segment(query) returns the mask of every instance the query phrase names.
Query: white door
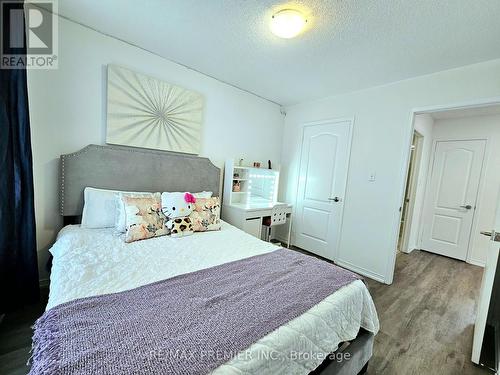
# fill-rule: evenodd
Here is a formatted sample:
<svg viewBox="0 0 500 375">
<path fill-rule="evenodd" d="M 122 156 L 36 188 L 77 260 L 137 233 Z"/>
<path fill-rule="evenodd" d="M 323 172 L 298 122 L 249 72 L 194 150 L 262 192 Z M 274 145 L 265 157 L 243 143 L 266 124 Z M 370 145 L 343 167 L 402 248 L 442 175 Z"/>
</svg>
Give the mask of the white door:
<svg viewBox="0 0 500 375">
<path fill-rule="evenodd" d="M 436 142 L 429 186 L 424 207 L 422 243 L 421 248 L 428 251 L 462 260 L 466 259 L 474 214 L 485 148 L 486 140 L 464 140 L 462 141 L 440 141 Z"/>
<path fill-rule="evenodd" d="M 491 320 L 499 319 L 489 309 L 494 308 L 495 304 L 490 299 L 495 298 L 493 293 L 496 275 L 499 263 L 500 253 L 500 192 L 499 190 L 495 222 L 494 220 L 492 231 L 488 228 L 482 228 L 487 230 L 481 232 L 481 234 L 489 236 L 491 241 L 483 274 L 478 304 L 476 319 L 476 323 L 474 329 L 472 356 L 472 361 L 477 364 L 482 363 L 481 354 L 485 330 L 487 325 L 494 327 L 496 323 Z M 497 361 L 496 366 L 498 371 L 500 368 L 500 358 L 497 357 Z M 495 287 L 500 289 L 500 286 Z M 496 303 L 498 304 L 498 299 Z"/>
<path fill-rule="evenodd" d="M 341 225 L 343 202 L 346 183 L 349 157 L 351 121 L 337 122 L 333 121 L 314 125 L 304 126 L 297 199 L 295 221 L 296 246 L 332 260 L 336 257 Z"/>
</svg>

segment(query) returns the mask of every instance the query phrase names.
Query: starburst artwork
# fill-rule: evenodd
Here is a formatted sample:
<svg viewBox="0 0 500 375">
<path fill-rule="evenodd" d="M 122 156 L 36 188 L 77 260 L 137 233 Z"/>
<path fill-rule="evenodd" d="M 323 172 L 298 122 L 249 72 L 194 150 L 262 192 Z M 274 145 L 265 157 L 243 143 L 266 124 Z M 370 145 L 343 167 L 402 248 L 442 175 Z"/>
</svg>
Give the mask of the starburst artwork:
<svg viewBox="0 0 500 375">
<path fill-rule="evenodd" d="M 204 98 L 201 94 L 194 92 L 142 74 L 137 73 L 122 67 L 114 65 L 108 65 L 107 112 L 107 128 L 106 143 L 195 154 L 199 154 L 201 141 L 201 130 L 203 119 Z"/>
</svg>

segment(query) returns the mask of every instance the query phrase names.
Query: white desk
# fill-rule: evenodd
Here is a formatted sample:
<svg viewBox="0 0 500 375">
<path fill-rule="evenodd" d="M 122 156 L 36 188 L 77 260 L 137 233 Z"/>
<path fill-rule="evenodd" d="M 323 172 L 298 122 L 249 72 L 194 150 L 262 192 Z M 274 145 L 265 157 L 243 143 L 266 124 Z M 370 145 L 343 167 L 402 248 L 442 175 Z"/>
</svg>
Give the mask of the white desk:
<svg viewBox="0 0 500 375">
<path fill-rule="evenodd" d="M 271 212 L 274 205 L 267 202 L 253 202 L 248 204 L 236 203 L 229 205 L 222 204 L 222 219 L 225 221 L 254 236 L 261 239 L 262 220 L 264 217 L 271 216 Z M 287 204 L 287 208 L 288 230 L 287 246 L 290 246 L 290 240 L 292 220 L 292 205 Z M 284 204 L 286 203 L 277 202 L 275 204 Z"/>
</svg>

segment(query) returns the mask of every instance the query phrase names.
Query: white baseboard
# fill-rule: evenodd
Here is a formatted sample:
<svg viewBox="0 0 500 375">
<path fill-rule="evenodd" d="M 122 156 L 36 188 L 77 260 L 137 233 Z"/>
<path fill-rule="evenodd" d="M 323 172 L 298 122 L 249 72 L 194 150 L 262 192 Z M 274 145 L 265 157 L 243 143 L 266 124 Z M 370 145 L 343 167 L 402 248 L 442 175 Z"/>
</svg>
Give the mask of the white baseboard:
<svg viewBox="0 0 500 375">
<path fill-rule="evenodd" d="M 413 248 L 411 249 L 406 253 L 409 254 L 414 251 L 419 249 Z"/>
<path fill-rule="evenodd" d="M 483 261 L 472 259 L 467 259 L 466 262 L 473 265 L 479 266 L 484 268 L 485 266 L 485 262 Z"/>
<path fill-rule="evenodd" d="M 344 261 L 337 260 L 335 263 L 336 264 L 343 267 L 347 268 L 353 271 L 376 281 L 387 284 L 384 279 L 383 275 L 378 274 L 364 268 L 356 266 L 348 262 Z"/>
<path fill-rule="evenodd" d="M 344 261 L 335 260 L 334 262 L 335 264 L 348 269 L 352 271 L 362 275 L 379 282 L 387 284 L 383 276 L 361 267 L 356 266 L 348 262 Z M 283 240 L 278 237 L 275 238 L 283 243 L 286 243 L 286 240 Z M 292 244 L 293 246 L 293 240 L 292 242 L 291 240 Z M 306 251 L 308 250 L 303 249 Z"/>
</svg>

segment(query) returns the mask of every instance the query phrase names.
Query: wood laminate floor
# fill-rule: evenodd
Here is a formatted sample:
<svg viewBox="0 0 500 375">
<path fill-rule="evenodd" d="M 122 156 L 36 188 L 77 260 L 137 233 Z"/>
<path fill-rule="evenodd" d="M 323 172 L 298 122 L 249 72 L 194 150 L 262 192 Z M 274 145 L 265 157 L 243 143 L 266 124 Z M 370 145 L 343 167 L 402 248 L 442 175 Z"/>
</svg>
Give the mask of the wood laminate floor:
<svg viewBox="0 0 500 375">
<path fill-rule="evenodd" d="M 41 300 L 38 304 L 26 307 L 13 313 L 6 314 L 0 326 L 0 375 L 26 375 L 29 369 L 26 364 L 29 357 L 29 353 L 31 349 L 31 343 L 32 331 L 31 327 L 36 319 L 41 316 L 47 303 L 48 289 L 41 289 Z"/>
<path fill-rule="evenodd" d="M 369 365 L 367 374 L 401 375 L 414 374 L 423 375 L 492 374 L 489 370 L 474 365 L 471 360 L 473 333 L 477 304 L 483 269 L 460 261 L 422 251 L 414 251 L 410 254 L 398 253 L 394 281 L 390 286 L 367 279 L 367 284 L 375 302 L 381 326 L 380 331 L 375 338 L 374 353 Z"/>
<path fill-rule="evenodd" d="M 421 251 L 415 251 L 410 254 L 398 254 L 394 283 L 390 286 L 367 279 L 367 284 L 374 299 L 380 319 L 381 329 L 375 339 L 374 354 L 370 362 L 368 374 L 400 375 L 415 374 L 421 375 L 492 374 L 487 370 L 474 366 L 470 360 L 473 330 L 477 300 L 482 274 L 482 268 Z M 31 346 L 31 326 L 36 318 L 42 314 L 46 301 L 46 290 L 41 303 L 6 316 L 0 326 L 0 375 L 17 375 L 26 374 L 28 370 L 26 364 Z"/>
</svg>

